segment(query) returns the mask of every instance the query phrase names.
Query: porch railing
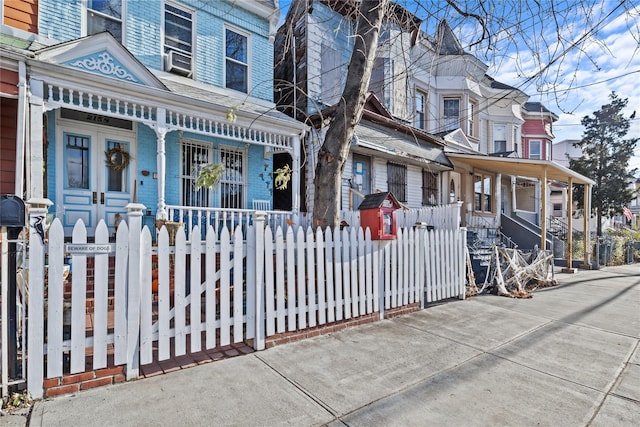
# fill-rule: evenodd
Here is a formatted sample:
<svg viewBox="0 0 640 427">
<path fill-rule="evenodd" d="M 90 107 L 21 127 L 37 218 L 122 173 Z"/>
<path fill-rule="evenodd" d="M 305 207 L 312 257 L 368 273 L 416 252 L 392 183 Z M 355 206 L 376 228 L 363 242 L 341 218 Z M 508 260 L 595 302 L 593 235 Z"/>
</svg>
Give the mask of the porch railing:
<svg viewBox="0 0 640 427">
<path fill-rule="evenodd" d="M 167 206 L 169 220 L 186 225 L 185 230 L 187 233 L 196 225 L 200 226 L 200 230 L 206 230 L 210 224 L 218 234 L 224 226 L 230 230 L 240 226 L 244 229 L 248 226 L 253 224 L 253 217 L 256 210 L 248 209 L 235 209 L 203 207 L 173 206 Z M 278 226 L 285 230 L 288 225 L 298 225 L 297 215 L 290 211 L 266 210 L 266 222 L 274 231 Z"/>
</svg>

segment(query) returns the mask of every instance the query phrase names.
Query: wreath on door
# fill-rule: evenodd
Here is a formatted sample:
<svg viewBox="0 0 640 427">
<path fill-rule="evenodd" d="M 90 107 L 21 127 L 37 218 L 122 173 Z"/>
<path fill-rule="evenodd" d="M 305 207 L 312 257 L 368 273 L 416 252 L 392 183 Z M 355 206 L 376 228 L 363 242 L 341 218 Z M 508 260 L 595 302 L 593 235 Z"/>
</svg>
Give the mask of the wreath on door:
<svg viewBox="0 0 640 427">
<path fill-rule="evenodd" d="M 113 170 L 119 171 L 125 169 L 128 165 L 130 160 L 130 156 L 128 152 L 124 148 L 120 147 L 115 147 L 111 149 L 106 151 L 105 150 L 106 162 L 108 167 Z"/>
</svg>

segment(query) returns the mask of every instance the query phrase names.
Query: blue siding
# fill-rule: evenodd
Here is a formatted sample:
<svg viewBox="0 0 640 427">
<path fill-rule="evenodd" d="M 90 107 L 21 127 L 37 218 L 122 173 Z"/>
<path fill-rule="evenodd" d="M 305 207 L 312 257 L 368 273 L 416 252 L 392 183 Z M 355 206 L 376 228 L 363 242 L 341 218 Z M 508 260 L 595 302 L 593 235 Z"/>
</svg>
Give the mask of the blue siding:
<svg viewBox="0 0 640 427">
<path fill-rule="evenodd" d="M 126 33 L 125 37 L 127 49 L 144 65 L 148 68 L 161 70 L 163 66 L 162 62 L 161 27 L 163 8 L 163 2 L 159 1 L 137 0 L 130 0 L 127 4 Z"/>
<path fill-rule="evenodd" d="M 195 77 L 198 81 L 220 87 L 224 87 L 223 74 L 224 59 L 223 42 L 225 23 L 250 34 L 251 51 L 249 95 L 268 101 L 273 101 L 273 44 L 269 42 L 269 22 L 239 7 L 235 2 L 227 0 L 218 0 L 207 2 L 186 0 L 178 3 L 195 11 Z M 163 2 L 159 0 L 128 0 L 126 7 L 126 16 L 124 20 L 125 46 L 142 64 L 151 69 L 161 70 L 163 66 L 161 28 L 163 12 Z M 62 42 L 82 37 L 81 26 L 83 9 L 81 0 L 40 0 L 40 34 Z"/>
<path fill-rule="evenodd" d="M 69 0 L 65 1 L 55 0 L 39 0 L 39 31 L 40 35 L 60 41 L 65 41 L 75 39 L 81 37 L 81 0 Z"/>
<path fill-rule="evenodd" d="M 273 166 L 272 157 L 264 158 L 264 151 L 263 147 L 257 146 L 251 146 L 248 151 L 248 171 L 247 208 L 251 208 L 253 199 L 272 200 L 272 170 Z"/>
<path fill-rule="evenodd" d="M 138 143 L 137 150 L 137 170 L 132 173 L 136 173 L 138 202 L 144 204 L 148 210 L 155 214 L 157 207 L 158 198 L 157 185 L 157 179 L 153 179 L 153 173 L 157 171 L 157 140 L 155 132 L 150 128 L 144 125 L 138 125 L 137 138 Z M 141 172 L 144 170 L 151 172 L 148 176 L 143 176 Z"/>
</svg>

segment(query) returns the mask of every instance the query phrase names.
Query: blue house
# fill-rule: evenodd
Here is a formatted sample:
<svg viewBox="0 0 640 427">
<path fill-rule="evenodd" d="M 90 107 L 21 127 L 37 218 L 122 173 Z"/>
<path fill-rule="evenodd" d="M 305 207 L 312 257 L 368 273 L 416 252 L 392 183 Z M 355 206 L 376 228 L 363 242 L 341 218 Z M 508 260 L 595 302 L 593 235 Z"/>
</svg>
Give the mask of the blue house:
<svg viewBox="0 0 640 427">
<path fill-rule="evenodd" d="M 16 146 L 17 158 L 16 181 L 25 183 L 21 196 L 27 199 L 47 198 L 53 202 L 49 212 L 60 218 L 68 235 L 79 218 L 92 230 L 103 218 L 112 232 L 130 203 L 142 203 L 151 225 L 154 220 L 212 223 L 219 217 L 249 218 L 254 209 L 295 212 L 299 209 L 299 148 L 306 126 L 275 110 L 273 99 L 273 43 L 279 12 L 276 1 L 222 0 L 213 1 L 107 0 L 68 1 L 42 0 L 31 10 L 33 26 L 3 25 L 0 51 L 3 69 L 14 70 L 26 89 L 18 93 L 18 104 L 25 108 L 16 118 L 17 137 Z M 203 165 L 218 163 L 225 167 L 220 183 L 212 189 L 198 187 L 195 181 Z M 275 190 L 272 172 L 286 164 L 293 170 L 288 190 Z M 4 5 L 4 16 L 12 14 Z"/>
</svg>

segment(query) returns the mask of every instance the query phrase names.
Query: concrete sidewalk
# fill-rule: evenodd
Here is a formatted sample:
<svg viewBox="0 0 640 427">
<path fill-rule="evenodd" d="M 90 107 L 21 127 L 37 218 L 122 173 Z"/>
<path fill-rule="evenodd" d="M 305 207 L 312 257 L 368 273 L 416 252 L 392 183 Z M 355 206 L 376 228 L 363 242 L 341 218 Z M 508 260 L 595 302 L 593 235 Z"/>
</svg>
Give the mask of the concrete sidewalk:
<svg viewBox="0 0 640 427">
<path fill-rule="evenodd" d="M 557 276 L 561 286 L 535 292 L 533 299 L 519 300 L 488 295 L 443 303 L 412 314 L 369 324 L 259 352 L 142 380 L 95 389 L 35 403 L 30 419 L 30 426 L 228 425 L 253 426 L 291 425 L 460 426 L 487 425 L 640 426 L 640 268 L 639 264 Z"/>
</svg>

